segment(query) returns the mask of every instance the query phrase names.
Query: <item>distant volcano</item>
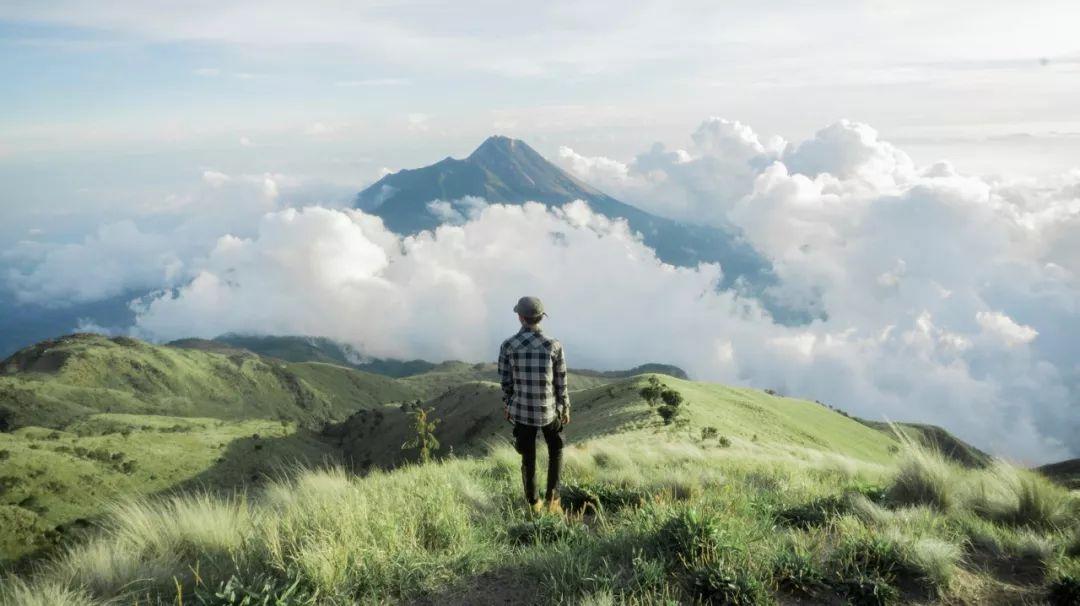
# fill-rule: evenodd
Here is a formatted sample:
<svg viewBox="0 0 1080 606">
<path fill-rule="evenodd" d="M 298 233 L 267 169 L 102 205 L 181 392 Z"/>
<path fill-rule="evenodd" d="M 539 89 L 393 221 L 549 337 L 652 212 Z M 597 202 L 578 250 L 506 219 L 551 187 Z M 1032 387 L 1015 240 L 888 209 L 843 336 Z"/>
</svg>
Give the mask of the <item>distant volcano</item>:
<svg viewBox="0 0 1080 606">
<path fill-rule="evenodd" d="M 356 200 L 356 207 L 381 217 L 388 228 L 400 234 L 412 234 L 437 227 L 443 221 L 427 207 L 432 200 L 451 202 L 470 196 L 482 198 L 490 203 L 520 204 L 533 200 L 554 206 L 580 199 L 588 202 L 593 210 L 607 217 L 625 219 L 632 230 L 639 232 L 648 246 L 654 249 L 661 260 L 672 265 L 693 267 L 702 262 L 720 263 L 724 272 L 722 288 L 737 287 L 743 294 L 758 297 L 780 322 L 791 323 L 809 322 L 810 316 L 806 311 L 788 309 L 773 303 L 764 290 L 777 282 L 770 262 L 748 243 L 737 228 L 687 224 L 656 216 L 614 198 L 581 181 L 547 160 L 523 141 L 501 136 L 491 136 L 465 159 L 448 158 L 427 167 L 403 170 L 386 176 L 360 193 Z"/>
</svg>

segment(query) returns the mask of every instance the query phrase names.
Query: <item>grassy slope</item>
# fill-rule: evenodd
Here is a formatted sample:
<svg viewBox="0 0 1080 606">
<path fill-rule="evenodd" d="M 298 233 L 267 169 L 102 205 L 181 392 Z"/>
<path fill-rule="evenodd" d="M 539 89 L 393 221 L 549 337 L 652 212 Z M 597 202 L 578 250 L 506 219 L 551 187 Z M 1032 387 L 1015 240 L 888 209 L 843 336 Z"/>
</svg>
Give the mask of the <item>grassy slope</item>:
<svg viewBox="0 0 1080 606">
<path fill-rule="evenodd" d="M 1037 468 L 1037 471 L 1041 473 L 1053 481 L 1065 487 L 1075 490 L 1080 490 L 1080 459 L 1071 459 L 1044 465 Z"/>
<path fill-rule="evenodd" d="M 11 433 L 0 433 L 0 457 L 4 458 L 0 483 L 0 563 L 43 548 L 47 548 L 88 524 L 88 519 L 105 510 L 108 504 L 119 499 L 162 492 L 184 486 L 213 489 L 234 486 L 298 461 L 320 462 L 328 447 L 318 436 L 293 424 L 267 420 L 224 421 L 219 419 L 116 414 L 99 414 L 81 418 L 61 431 L 28 426 Z"/>
<path fill-rule="evenodd" d="M 418 397 L 418 390 L 383 376 L 316 363 L 286 363 L 239 351 L 231 353 L 157 346 L 126 338 L 111 339 L 97 335 L 74 335 L 22 350 L 0 365 L 0 408 L 7 410 L 11 426 L 33 425 L 59 428 L 84 415 L 105 412 L 181 416 L 201 416 L 228 419 L 284 419 L 311 425 L 344 417 L 363 406 Z"/>
<path fill-rule="evenodd" d="M 816 403 L 772 396 L 756 390 L 680 380 L 665 376 L 657 376 L 666 384 L 680 391 L 688 401 L 687 409 L 692 431 L 697 432 L 704 426 L 715 427 L 721 435 L 738 442 L 758 442 L 762 450 L 776 454 L 801 456 L 808 452 L 850 457 L 873 463 L 883 463 L 891 459 L 898 443 L 890 437 Z M 508 439 L 510 429 L 502 414 L 501 391 L 495 383 L 479 381 L 456 386 L 425 404 L 434 408 L 432 416 L 440 421 L 435 434 L 445 450 L 460 454 L 480 454 L 490 444 Z M 578 442 L 620 431 L 658 428 L 660 419 L 638 395 L 649 374 L 571 392 L 572 422 L 565 432 L 567 440 Z M 406 411 L 397 406 L 375 411 L 361 411 L 331 432 L 339 441 L 349 460 L 363 467 L 370 465 L 385 467 L 401 462 L 409 455 L 400 451 L 400 445 L 412 435 Z"/>
<path fill-rule="evenodd" d="M 186 497 L 120 506 L 101 534 L 40 570 L 35 578 L 9 581 L 0 603 L 15 605 L 43 603 L 101 604 L 110 599 L 197 603 L 227 588 L 254 603 L 317 604 L 384 603 L 432 604 L 877 603 L 933 603 L 956 604 L 1041 603 L 1050 596 L 1068 597 L 1079 581 L 1077 498 L 1018 469 L 969 470 L 912 450 L 895 467 L 844 457 L 807 458 L 780 454 L 762 437 L 724 447 L 715 441 L 690 438 L 682 431 L 642 427 L 574 444 L 566 450 L 563 500 L 569 515 L 529 518 L 521 505 L 517 455 L 504 447 L 486 457 L 443 461 L 360 477 L 341 470 L 304 471 L 233 499 Z M 913 488 L 947 493 L 954 503 L 942 509 L 916 496 Z M 1024 505 L 1026 493 L 1034 494 L 1035 510 Z"/>
<path fill-rule="evenodd" d="M 895 427 L 923 446 L 937 450 L 949 458 L 967 467 L 982 468 L 989 466 L 993 461 L 993 457 L 951 434 L 941 427 L 927 424 L 913 423 L 895 423 Z M 883 432 L 891 436 L 895 434 L 893 426 L 885 422 L 865 420 L 856 418 L 859 422 Z"/>
<path fill-rule="evenodd" d="M 499 379 L 496 365 L 491 363 L 472 364 L 454 361 L 442 363 L 423 373 L 402 378 L 401 381 L 423 392 L 429 397 L 437 397 L 466 382 L 485 382 L 498 383 Z M 588 374 L 580 374 L 571 370 L 567 376 L 568 389 L 574 391 L 609 384 L 616 380 L 615 378 Z"/>
<path fill-rule="evenodd" d="M 295 580 L 320 603 L 328 596 L 361 596 L 365 599 L 473 603 L 512 577 L 525 596 L 542 599 L 686 600 L 697 594 L 688 572 L 654 549 L 670 519 L 695 511 L 712 517 L 756 563 L 737 570 L 773 596 L 787 573 L 770 568 L 799 541 L 830 578 L 829 596 L 851 571 L 836 561 L 843 549 L 894 549 L 902 569 L 933 577 L 932 592 L 954 601 L 1033 597 L 1071 565 L 1067 536 L 1076 530 L 1075 513 L 1049 530 L 993 524 L 971 512 L 997 520 L 1019 519 L 1007 508 L 1014 481 L 950 468 L 943 483 L 963 492 L 965 505 L 945 513 L 844 509 L 842 492 L 890 483 L 898 445 L 891 436 L 818 404 L 744 389 L 658 377 L 686 397 L 687 430 L 664 427 L 638 394 L 646 376 L 621 380 L 580 378 L 572 386 L 574 421 L 567 429 L 567 502 L 586 494 L 639 504 L 601 519 L 527 522 L 520 516 L 515 454 L 496 445 L 493 455 L 361 478 L 315 472 L 253 490 L 239 502 L 192 498 L 122 511 L 112 524 L 129 524 L 128 519 L 156 519 L 155 527 L 109 531 L 58 563 L 29 594 L 9 593 L 0 603 L 29 603 L 23 598 L 80 578 L 99 598 L 139 587 L 168 595 L 176 586 L 158 587 L 136 579 L 177 577 L 188 592 L 201 589 L 188 573 L 197 560 L 209 588 L 235 574 L 255 585 Z M 323 363 L 283 364 L 241 352 L 159 348 L 125 340 L 81 337 L 65 347 L 90 349 L 73 357 L 55 346 L 18 362 L 35 372 L 4 377 L 69 407 L 61 431 L 28 427 L 0 436 L 0 527 L 17 531 L 0 534 L 1 548 L 14 555 L 78 532 L 79 522 L 119 496 L 167 493 L 177 488 L 238 486 L 293 460 L 317 461 L 338 450 L 325 441 L 333 437 L 353 464 L 390 467 L 415 456 L 399 449 L 410 433 L 402 404 L 431 393 L 444 454 L 479 454 L 509 435 L 491 365 L 443 364 L 428 374 L 397 381 Z M 305 411 L 325 409 L 301 405 L 304 398 L 332 410 L 363 409 L 323 436 L 274 420 L 96 414 L 103 402 L 176 407 L 186 415 L 201 406 L 199 373 L 214 368 L 271 378 L 292 395 L 279 400 Z M 787 510 L 814 519 L 839 507 L 833 526 L 776 530 L 776 516 Z M 1024 566 L 1033 556 L 1040 571 L 1019 579 L 997 575 L 998 568 Z M 264 402 L 219 401 L 250 414 L 280 413 Z M 98 551 L 121 554 L 105 580 Z M 173 534 L 137 545 L 127 542 L 138 532 Z M 730 443 L 699 438 L 703 427 L 712 427 Z M 241 518 L 211 519 L 239 503 Z M 889 573 L 872 583 L 905 584 Z M 991 549 L 955 558 L 955 549 Z M 232 389 L 251 398 L 234 373 Z M 638 564 L 625 558 L 636 549 L 643 554 Z M 176 376 L 159 377 L 154 369 L 166 368 Z"/>
<path fill-rule="evenodd" d="M 0 405 L 11 433 L 0 433 L 0 564 L 48 546 L 61 538 L 73 521 L 98 515 L 108 500 L 164 491 L 198 479 L 209 488 L 237 487 L 280 463 L 297 459 L 319 461 L 337 451 L 313 431 L 325 422 L 343 419 L 360 408 L 378 408 L 387 402 L 413 400 L 423 394 L 413 387 L 383 376 L 322 363 L 286 363 L 241 351 L 190 343 L 183 347 L 163 347 L 123 338 L 111 339 L 96 335 L 75 335 L 29 347 L 0 364 Z M 245 446 L 256 433 L 262 438 L 261 453 Z"/>
</svg>

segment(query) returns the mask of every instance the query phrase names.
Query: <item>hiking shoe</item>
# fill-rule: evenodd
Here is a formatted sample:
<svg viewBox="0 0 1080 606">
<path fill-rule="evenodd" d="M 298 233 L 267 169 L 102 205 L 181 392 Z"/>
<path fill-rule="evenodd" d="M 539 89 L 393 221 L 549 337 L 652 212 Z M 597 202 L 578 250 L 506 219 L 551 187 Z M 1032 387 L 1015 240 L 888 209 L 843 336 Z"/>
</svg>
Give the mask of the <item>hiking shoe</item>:
<svg viewBox="0 0 1080 606">
<path fill-rule="evenodd" d="M 544 506 L 541 501 L 537 500 L 529 505 L 529 512 L 534 515 L 540 515 L 543 511 Z"/>
<path fill-rule="evenodd" d="M 547 512 L 554 514 L 562 514 L 563 510 L 561 506 L 560 499 L 557 497 L 552 499 L 547 502 Z"/>
</svg>

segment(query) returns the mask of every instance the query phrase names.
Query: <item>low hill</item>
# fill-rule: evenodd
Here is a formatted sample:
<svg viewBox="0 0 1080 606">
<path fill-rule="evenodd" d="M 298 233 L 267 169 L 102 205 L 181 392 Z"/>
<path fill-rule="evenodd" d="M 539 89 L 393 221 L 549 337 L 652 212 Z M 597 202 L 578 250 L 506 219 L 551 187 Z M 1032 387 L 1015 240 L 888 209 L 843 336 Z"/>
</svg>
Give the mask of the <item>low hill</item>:
<svg viewBox="0 0 1080 606">
<path fill-rule="evenodd" d="M 193 348 L 226 353 L 237 350 L 245 350 L 264 356 L 292 362 L 324 362 L 397 378 L 405 378 L 431 372 L 440 373 L 463 373 L 475 380 L 492 378 L 495 365 L 450 361 L 435 363 L 420 359 L 408 360 L 372 358 L 362 356 L 348 345 L 328 338 L 295 336 L 226 334 L 212 340 L 200 339 L 184 339 L 172 342 L 170 346 Z M 640 374 L 655 373 L 665 374 L 684 379 L 688 378 L 685 371 L 675 365 L 656 363 L 648 363 L 626 370 L 600 371 L 585 369 L 570 369 L 571 375 L 599 378 L 624 378 Z M 485 373 L 482 377 L 476 373 L 479 368 Z"/>
<path fill-rule="evenodd" d="M 627 370 L 603 371 L 598 371 L 583 369 L 575 369 L 575 372 L 584 376 L 595 376 L 607 378 L 626 378 L 638 375 L 647 374 L 661 374 L 670 376 L 679 379 L 687 380 L 690 378 L 684 370 L 674 365 L 658 363 L 646 363 Z"/>
<path fill-rule="evenodd" d="M 196 348 L 190 343 L 180 347 L 158 346 L 125 337 L 110 338 L 92 334 L 76 334 L 43 342 L 20 351 L 0 363 L 0 416 L 9 428 L 31 425 L 60 428 L 85 415 L 103 413 L 157 414 L 172 416 L 195 416 L 228 419 L 256 419 L 289 420 L 314 428 L 329 420 L 341 419 L 360 408 L 421 397 L 419 390 L 386 377 L 327 364 L 309 363 L 289 363 L 261 357 L 243 350 L 215 349 L 202 342 Z"/>
<path fill-rule="evenodd" d="M 984 468 L 992 463 L 993 457 L 953 435 L 943 428 L 934 425 L 915 423 L 889 423 L 856 418 L 859 422 L 890 435 L 895 435 L 894 427 L 924 447 L 936 450 L 949 459 L 967 467 L 976 468 Z"/>
<path fill-rule="evenodd" d="M 661 427 L 659 416 L 639 395 L 649 376 L 654 376 L 686 397 L 685 414 L 695 432 L 709 426 L 730 441 L 759 444 L 762 449 L 786 455 L 819 457 L 824 455 L 853 458 L 879 464 L 891 460 L 898 444 L 892 437 L 813 402 L 773 396 L 757 390 L 688 381 L 657 375 L 642 375 L 604 385 L 597 385 L 571 391 L 572 421 L 564 434 L 569 441 L 580 441 L 630 430 Z M 444 453 L 481 454 L 492 445 L 509 439 L 510 428 L 503 416 L 500 387 L 492 382 L 480 381 L 458 385 L 423 404 L 433 409 L 428 417 L 440 420 L 436 433 Z M 403 462 L 410 456 L 399 448 L 412 434 L 409 406 L 360 411 L 341 424 L 328 426 L 325 433 L 338 441 L 347 459 L 361 467 L 388 467 Z"/>
<path fill-rule="evenodd" d="M 1037 471 L 1057 483 L 1067 488 L 1074 490 L 1080 490 L 1080 459 L 1070 459 L 1055 463 L 1043 465 L 1036 468 Z"/>
</svg>

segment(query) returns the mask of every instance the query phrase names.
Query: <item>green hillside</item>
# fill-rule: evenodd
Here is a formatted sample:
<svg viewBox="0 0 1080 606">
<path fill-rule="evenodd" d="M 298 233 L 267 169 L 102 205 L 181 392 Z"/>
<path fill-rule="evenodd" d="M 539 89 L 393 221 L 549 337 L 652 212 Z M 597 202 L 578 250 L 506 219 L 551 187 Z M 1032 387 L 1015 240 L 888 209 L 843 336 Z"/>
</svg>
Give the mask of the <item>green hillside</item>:
<svg viewBox="0 0 1080 606">
<path fill-rule="evenodd" d="M 1061 485 L 1074 490 L 1080 490 L 1080 459 L 1071 459 L 1055 463 L 1043 465 L 1036 470 L 1053 481 Z"/>
<path fill-rule="evenodd" d="M 35 426 L 60 428 L 87 414 L 108 413 L 211 417 L 226 419 L 264 419 L 287 420 L 314 427 L 328 420 L 341 419 L 359 408 L 419 397 L 420 391 L 380 375 L 312 363 L 289 363 L 263 358 L 249 352 L 200 348 L 157 346 L 124 337 L 109 338 L 90 334 L 77 334 L 27 347 L 0 363 L 0 415 L 10 427 Z"/>
<path fill-rule="evenodd" d="M 885 463 L 892 459 L 899 445 L 895 439 L 814 402 L 772 396 L 757 390 L 686 381 L 659 375 L 642 375 L 612 383 L 571 391 L 572 423 L 566 434 L 568 439 L 578 442 L 615 433 L 656 427 L 659 423 L 657 415 L 638 394 L 650 376 L 655 376 L 684 395 L 691 432 L 709 426 L 735 443 L 754 444 L 758 450 L 771 456 L 851 457 L 870 463 Z M 509 436 L 509 426 L 502 413 L 501 391 L 496 383 L 480 381 L 461 384 L 424 403 L 440 421 L 437 435 L 445 451 L 460 454 L 479 454 Z M 361 466 L 391 466 L 406 459 L 399 446 L 411 435 L 407 407 L 388 407 L 381 410 L 362 410 L 341 424 L 327 429 L 327 434 L 338 440 L 347 458 Z"/>
<path fill-rule="evenodd" d="M 898 429 L 924 447 L 939 451 L 948 458 L 965 466 L 975 468 L 981 468 L 989 466 L 993 461 L 993 457 L 970 444 L 956 437 L 943 428 L 932 425 L 917 423 L 898 423 L 890 424 L 885 422 L 873 421 L 852 417 L 861 423 L 892 436 Z"/>
<path fill-rule="evenodd" d="M 356 474 L 343 467 L 296 471 L 234 496 L 189 494 L 117 504 L 94 536 L 26 576 L 10 580 L 0 592 L 0 603 L 15 605 L 128 603 L 423 604 L 921 604 L 1074 603 L 1080 584 L 1080 499 L 1033 473 L 999 463 L 984 469 L 964 468 L 911 441 L 900 444 L 877 430 L 820 405 L 748 390 L 662 378 L 685 398 L 687 424 L 665 425 L 639 395 L 647 376 L 576 392 L 574 422 L 568 427 L 562 492 L 565 514 L 528 515 L 521 503 L 518 455 L 498 444 L 480 457 L 457 456 L 499 431 L 497 386 L 482 382 L 461 385 L 431 403 L 441 417 L 442 460 Z M 347 450 L 362 453 L 355 445 L 382 439 L 381 453 L 400 449 L 400 406 L 359 413 L 344 424 Z"/>
<path fill-rule="evenodd" d="M 27 427 L 0 436 L 0 563 L 55 546 L 91 526 L 94 518 L 116 500 L 182 489 L 216 489 L 240 486 L 298 462 L 320 463 L 331 449 L 319 435 L 290 423 L 267 420 L 226 421 L 218 419 L 148 415 L 96 414 L 81 418 L 61 430 Z"/>
<path fill-rule="evenodd" d="M 337 604 L 364 603 L 450 604 L 505 603 L 651 604 L 656 603 L 1069 603 L 1080 587 L 1080 499 L 1033 472 L 978 458 L 981 453 L 934 426 L 910 426 L 906 440 L 823 405 L 759 391 L 651 374 L 628 377 L 572 375 L 573 421 L 566 429 L 564 516 L 527 517 L 521 505 L 520 481 L 493 365 L 447 362 L 401 380 L 324 362 L 286 362 L 211 341 L 188 340 L 164 347 L 121 338 L 75 335 L 29 347 L 0 364 L 0 400 L 5 424 L 0 436 L 0 554 L 19 574 L 0 582 L 0 604 L 221 603 Z M 417 405 L 432 409 L 441 446 L 432 464 L 416 465 L 417 453 L 404 449 Z M 670 425 L 642 395 L 653 380 L 683 401 Z"/>
</svg>

